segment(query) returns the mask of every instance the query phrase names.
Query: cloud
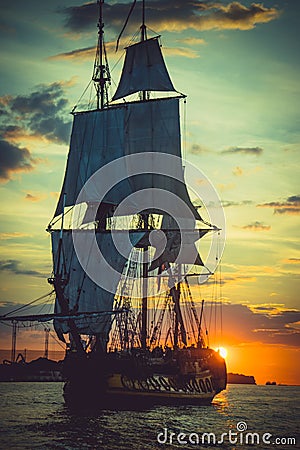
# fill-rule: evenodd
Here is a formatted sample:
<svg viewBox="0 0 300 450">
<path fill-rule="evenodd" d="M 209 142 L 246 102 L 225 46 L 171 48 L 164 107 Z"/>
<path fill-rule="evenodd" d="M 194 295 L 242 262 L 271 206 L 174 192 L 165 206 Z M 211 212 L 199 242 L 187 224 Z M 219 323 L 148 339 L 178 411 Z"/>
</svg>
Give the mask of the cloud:
<svg viewBox="0 0 300 450">
<path fill-rule="evenodd" d="M 225 304 L 222 306 L 223 326 L 223 330 L 224 336 L 231 336 L 232 343 L 238 343 L 240 344 L 259 341 L 264 344 L 271 344 L 286 345 L 296 347 L 300 346 L 300 331 L 298 325 L 300 318 L 300 311 L 296 310 L 283 309 L 282 305 L 271 304 L 255 305 L 252 306 L 243 304 Z"/>
<path fill-rule="evenodd" d="M 286 264 L 300 264 L 300 258 L 287 258 L 289 259 L 285 259 L 283 262 Z"/>
<path fill-rule="evenodd" d="M 29 95 L 5 96 L 0 97 L 0 102 L 2 113 L 0 116 L 0 181 L 5 182 L 12 179 L 15 173 L 26 172 L 34 170 L 37 164 L 41 162 L 41 159 L 34 158 L 27 146 L 30 141 L 45 141 L 54 142 L 60 144 L 66 144 L 69 139 L 71 121 L 66 122 L 63 117 L 67 115 L 68 109 L 67 110 L 68 103 L 64 95 L 64 88 L 74 84 L 74 79 L 67 82 L 58 82 L 47 85 L 44 84 L 39 86 Z M 26 140 L 26 147 L 23 146 Z"/>
<path fill-rule="evenodd" d="M 206 146 L 198 144 L 192 144 L 189 149 L 189 152 L 193 154 L 199 155 L 208 153 L 212 152 Z"/>
<path fill-rule="evenodd" d="M 206 45 L 206 41 L 204 39 L 200 38 L 197 38 L 192 37 L 188 38 L 182 39 L 179 41 L 185 44 L 194 46 L 197 45 Z"/>
<path fill-rule="evenodd" d="M 252 283 L 257 281 L 257 280 L 256 276 L 250 275 L 236 274 L 232 274 L 228 275 L 223 273 L 222 278 L 223 279 L 218 282 L 221 286 L 228 285 L 232 285 L 235 287 L 241 284 L 248 283 Z M 216 282 L 214 278 L 210 278 L 206 281 L 206 285 L 215 285 Z M 194 284 L 194 280 L 189 283 Z"/>
<path fill-rule="evenodd" d="M 61 53 L 51 56 L 47 58 L 48 60 L 61 61 L 72 61 L 77 62 L 94 60 L 96 52 L 96 46 L 92 46 L 90 47 L 86 47 L 73 50 L 73 51 Z M 116 43 L 114 42 L 106 42 L 105 45 L 107 53 L 115 53 Z"/>
<path fill-rule="evenodd" d="M 240 167 L 239 166 L 235 167 L 232 171 L 233 175 L 238 176 L 242 176 L 244 173 L 243 169 Z"/>
<path fill-rule="evenodd" d="M 261 222 L 260 222 L 257 221 L 250 224 L 243 226 L 242 229 L 254 231 L 269 231 L 271 228 L 271 226 L 267 225 L 265 225 Z"/>
<path fill-rule="evenodd" d="M 197 52 L 197 51 L 185 48 L 180 48 L 178 47 L 174 48 L 164 47 L 164 54 L 168 56 L 179 56 L 193 59 L 199 57 L 199 55 Z"/>
<path fill-rule="evenodd" d="M 240 275 L 236 274 L 238 275 L 233 275 L 231 276 L 227 275 L 223 275 L 223 278 L 222 283 L 225 284 L 232 284 L 236 285 L 240 283 L 241 282 L 253 282 L 257 281 L 257 278 L 254 276 Z M 214 282 L 213 279 L 212 282 Z"/>
<path fill-rule="evenodd" d="M 96 48 L 95 46 L 77 49 L 72 51 L 58 54 L 49 57 L 48 60 L 69 61 L 79 62 L 84 61 L 90 61 L 95 58 Z M 194 59 L 199 57 L 199 55 L 196 51 L 189 48 L 175 47 L 176 48 L 164 47 L 164 54 L 170 56 L 178 56 L 190 58 Z M 107 53 L 115 53 L 116 42 L 110 42 L 105 44 L 106 49 Z"/>
<path fill-rule="evenodd" d="M 225 191 L 234 189 L 237 186 L 233 183 L 218 183 L 217 185 L 218 191 L 224 192 Z"/>
<path fill-rule="evenodd" d="M 44 199 L 45 197 L 46 199 L 46 195 L 44 194 L 35 194 L 27 193 L 25 197 L 25 200 L 33 202 L 37 202 Z"/>
<path fill-rule="evenodd" d="M 7 259 L 9 260 L 0 260 L 0 272 L 5 271 L 7 271 L 13 273 L 17 275 L 24 275 L 44 278 L 45 276 L 46 275 L 42 273 L 37 271 L 25 269 L 20 268 L 20 261 L 11 259 Z"/>
<path fill-rule="evenodd" d="M 33 158 L 30 152 L 27 148 L 21 148 L 2 139 L 0 139 L 0 181 L 5 182 L 11 179 L 14 173 L 27 172 L 33 170 L 37 162 L 37 160 Z"/>
<path fill-rule="evenodd" d="M 25 137 L 42 139 L 61 144 L 64 144 L 68 142 L 70 131 L 70 121 L 66 122 L 63 117 L 68 113 L 68 102 L 64 96 L 64 89 L 68 84 L 61 82 L 56 82 L 48 85 L 45 84 L 37 86 L 35 91 L 26 96 L 21 95 L 1 97 L 1 101 L 6 113 L 4 117 L 0 116 L 0 130 L 2 138 L 9 142 L 20 142 Z"/>
<path fill-rule="evenodd" d="M 91 46 L 93 47 L 88 47 L 74 50 L 69 52 L 62 53 L 48 57 L 48 60 L 82 60 L 90 60 L 94 58 L 95 58 L 96 46 Z"/>
<path fill-rule="evenodd" d="M 260 156 L 258 155 L 262 154 L 263 150 L 261 147 L 260 147 L 231 147 L 227 149 L 222 151 L 221 153 L 224 154 L 244 154 Z"/>
<path fill-rule="evenodd" d="M 285 201 L 281 202 L 270 202 L 256 205 L 258 206 L 256 207 L 273 208 L 274 210 L 274 214 L 278 214 L 299 215 L 300 213 L 300 195 L 295 195 L 288 197 Z"/>
<path fill-rule="evenodd" d="M 0 240 L 6 240 L 18 238 L 28 237 L 29 235 L 27 233 L 17 232 L 8 232 L 10 233 L 1 232 L 0 235 Z"/>
<path fill-rule="evenodd" d="M 253 3 L 248 7 L 241 4 L 240 2 L 234 1 L 226 5 L 216 2 L 207 3 L 203 1 L 192 0 L 188 0 L 184 2 L 180 0 L 154 0 L 148 3 L 146 13 L 146 22 L 149 27 L 160 32 L 164 30 L 177 32 L 188 29 L 193 29 L 198 31 L 207 30 L 217 30 L 232 29 L 247 30 L 252 29 L 259 23 L 267 23 L 279 17 L 279 10 L 275 8 L 268 8 L 258 3 Z M 60 9 L 66 18 L 65 23 L 66 28 L 74 32 L 88 31 L 92 28 L 95 29 L 96 18 L 98 14 L 97 4 L 93 3 L 86 3 L 80 6 L 76 6 Z M 130 5 L 119 2 L 111 5 L 104 3 L 104 14 L 106 26 L 110 26 L 115 32 L 119 32 L 123 25 L 130 9 Z M 129 33 L 135 32 L 139 28 L 141 21 L 141 2 L 137 2 L 136 6 L 130 18 L 126 31 Z"/>
<path fill-rule="evenodd" d="M 250 200 L 245 200 L 240 202 L 232 201 L 222 200 L 222 206 L 224 207 L 241 206 L 245 206 L 253 204 L 254 203 Z"/>
</svg>

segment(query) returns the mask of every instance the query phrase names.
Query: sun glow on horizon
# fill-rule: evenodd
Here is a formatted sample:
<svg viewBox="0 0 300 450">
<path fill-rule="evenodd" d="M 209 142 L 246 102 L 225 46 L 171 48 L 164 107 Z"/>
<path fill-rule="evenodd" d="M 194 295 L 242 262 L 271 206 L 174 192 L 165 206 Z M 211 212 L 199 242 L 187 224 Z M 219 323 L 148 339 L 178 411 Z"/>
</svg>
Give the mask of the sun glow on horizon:
<svg viewBox="0 0 300 450">
<path fill-rule="evenodd" d="M 226 359 L 227 355 L 228 354 L 227 349 L 226 349 L 223 347 L 219 347 L 217 350 L 220 355 L 223 359 Z"/>
</svg>

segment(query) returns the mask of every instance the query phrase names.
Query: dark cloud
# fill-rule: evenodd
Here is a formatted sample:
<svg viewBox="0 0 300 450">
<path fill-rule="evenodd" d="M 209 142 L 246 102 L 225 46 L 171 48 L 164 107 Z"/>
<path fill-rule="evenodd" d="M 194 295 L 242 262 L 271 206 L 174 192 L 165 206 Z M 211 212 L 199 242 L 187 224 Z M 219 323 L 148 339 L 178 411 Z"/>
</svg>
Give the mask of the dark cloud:
<svg viewBox="0 0 300 450">
<path fill-rule="evenodd" d="M 11 109 L 17 112 L 24 114 L 28 114 L 36 113 L 41 114 L 44 116 L 57 114 L 67 103 L 66 99 L 62 98 L 63 92 L 62 87 L 60 83 L 54 83 L 50 85 L 43 85 L 37 86 L 38 90 L 33 92 L 27 96 L 17 96 L 11 99 L 10 105 Z"/>
<path fill-rule="evenodd" d="M 183 2 L 180 0 L 152 0 L 152 2 L 148 2 L 146 12 L 146 22 L 150 28 L 160 31 L 166 30 L 171 31 L 179 31 L 187 28 L 198 30 L 225 29 L 233 29 L 248 30 L 253 28 L 259 23 L 266 23 L 277 18 L 280 12 L 275 8 L 266 8 L 262 4 L 254 3 L 248 7 L 241 4 L 240 2 L 234 1 L 226 5 L 216 2 L 209 2 L 193 0 L 188 0 Z M 65 27 L 74 32 L 85 31 L 95 27 L 98 15 L 98 8 L 95 1 L 92 3 L 86 3 L 80 6 L 68 7 L 60 11 L 66 16 Z M 110 5 L 106 3 L 104 6 L 104 11 L 105 23 L 118 33 L 121 29 L 130 9 L 130 4 L 126 3 L 117 3 Z M 141 2 L 137 2 L 127 27 L 127 31 L 131 33 L 139 28 L 141 21 Z"/>
<path fill-rule="evenodd" d="M 295 195 L 288 197 L 287 201 L 293 203 L 300 203 L 300 195 Z"/>
<path fill-rule="evenodd" d="M 246 305 L 238 304 L 226 304 L 222 306 L 223 326 L 223 330 L 224 336 L 235 336 L 237 343 L 244 343 L 256 341 L 267 344 L 271 344 L 286 345 L 296 347 L 300 346 L 300 331 L 297 325 L 300 319 L 300 311 L 294 310 L 282 310 L 281 305 L 267 305 L 250 307 Z"/>
<path fill-rule="evenodd" d="M 4 140 L 0 139 L 0 181 L 8 181 L 13 173 L 20 172 L 27 172 L 33 170 L 35 165 L 36 161 L 31 155 L 28 149 L 19 147 Z"/>
<path fill-rule="evenodd" d="M 259 207 L 269 208 L 273 208 L 274 210 L 274 214 L 282 214 L 295 215 L 299 215 L 300 213 L 300 195 L 295 195 L 288 197 L 285 201 L 281 202 L 270 202 L 257 205 Z"/>
<path fill-rule="evenodd" d="M 221 153 L 224 154 L 243 154 L 256 155 L 256 156 L 260 155 L 263 151 L 264 150 L 260 147 L 231 147 L 227 149 L 222 151 Z"/>
<path fill-rule="evenodd" d="M 9 260 L 0 260 L 0 272 L 7 271 L 13 273 L 17 275 L 24 275 L 44 278 L 45 274 L 42 273 L 37 271 L 25 269 L 20 268 L 20 261 L 11 259 L 7 259 Z"/>
<path fill-rule="evenodd" d="M 18 96 L 6 98 L 5 106 L 6 114 L 5 119 L 1 123 L 1 135 L 7 140 L 12 140 L 17 139 L 21 136 L 41 137 L 50 141 L 60 143 L 67 143 L 70 131 L 70 122 L 66 122 L 62 117 L 66 116 L 68 102 L 64 97 L 64 90 L 61 83 L 53 83 L 49 85 L 43 85 L 37 86 L 36 90 L 27 96 Z"/>
<path fill-rule="evenodd" d="M 242 229 L 253 231 L 269 231 L 271 228 L 271 226 L 263 224 L 262 222 L 257 221 L 250 224 L 243 226 Z"/>
<path fill-rule="evenodd" d="M 29 149 L 23 148 L 17 144 L 30 140 L 46 140 L 61 144 L 66 144 L 69 139 L 71 121 L 66 122 L 64 119 L 69 111 L 67 107 L 68 103 L 64 96 L 64 89 L 62 83 L 53 83 L 49 85 L 43 85 L 37 86 L 36 90 L 30 94 L 26 96 L 21 95 L 0 97 L 0 104 L 4 113 L 0 115 L 0 181 L 6 181 L 10 179 L 15 172 L 24 172 L 32 170 L 39 161 L 32 156 Z"/>
</svg>

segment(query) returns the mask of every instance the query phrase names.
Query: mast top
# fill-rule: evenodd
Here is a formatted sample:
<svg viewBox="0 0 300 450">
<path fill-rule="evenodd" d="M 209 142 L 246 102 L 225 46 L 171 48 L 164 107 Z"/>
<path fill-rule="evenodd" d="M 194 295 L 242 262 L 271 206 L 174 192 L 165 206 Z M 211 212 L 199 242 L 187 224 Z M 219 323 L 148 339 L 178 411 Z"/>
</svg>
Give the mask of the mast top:
<svg viewBox="0 0 300 450">
<path fill-rule="evenodd" d="M 97 0 L 97 4 L 99 5 L 99 17 L 97 26 L 98 28 L 98 40 L 96 53 L 92 78 L 96 91 L 97 105 L 97 109 L 103 109 L 108 101 L 107 86 L 107 82 L 110 82 L 110 77 L 104 41 L 104 33 L 103 12 L 103 8 L 104 0 Z"/>
<path fill-rule="evenodd" d="M 141 41 L 145 41 L 147 38 L 146 28 L 145 21 L 145 0 L 143 0 L 142 3 L 142 23 L 140 28 L 141 30 Z"/>
</svg>

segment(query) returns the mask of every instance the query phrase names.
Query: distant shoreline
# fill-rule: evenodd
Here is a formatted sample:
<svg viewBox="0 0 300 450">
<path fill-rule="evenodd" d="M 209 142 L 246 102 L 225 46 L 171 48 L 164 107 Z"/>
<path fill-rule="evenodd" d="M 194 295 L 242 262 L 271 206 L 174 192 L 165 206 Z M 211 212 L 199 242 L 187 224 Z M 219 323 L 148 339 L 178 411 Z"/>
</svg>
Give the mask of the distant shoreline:
<svg viewBox="0 0 300 450">
<path fill-rule="evenodd" d="M 24 350 L 24 348 L 22 349 L 17 349 L 16 352 L 16 358 L 19 353 L 23 355 L 25 357 L 26 361 L 26 362 L 30 362 L 39 358 L 40 357 L 44 357 L 45 355 L 44 349 L 36 350 L 32 350 L 28 349 Z M 64 359 L 65 355 L 65 351 L 63 349 L 61 350 L 55 350 L 49 349 L 48 354 L 48 359 L 55 361 L 59 361 Z M 0 363 L 3 363 L 4 360 L 11 360 L 11 350 L 9 349 L 0 349 Z"/>
</svg>

